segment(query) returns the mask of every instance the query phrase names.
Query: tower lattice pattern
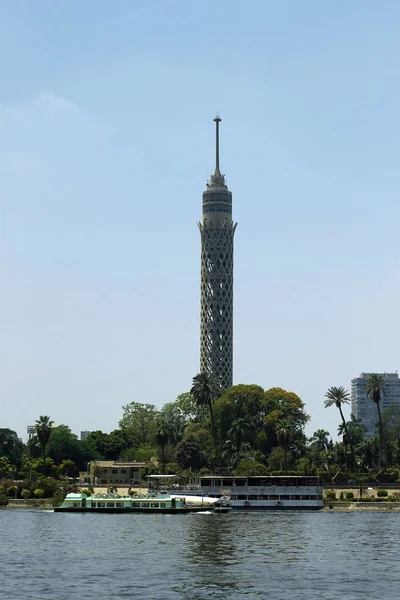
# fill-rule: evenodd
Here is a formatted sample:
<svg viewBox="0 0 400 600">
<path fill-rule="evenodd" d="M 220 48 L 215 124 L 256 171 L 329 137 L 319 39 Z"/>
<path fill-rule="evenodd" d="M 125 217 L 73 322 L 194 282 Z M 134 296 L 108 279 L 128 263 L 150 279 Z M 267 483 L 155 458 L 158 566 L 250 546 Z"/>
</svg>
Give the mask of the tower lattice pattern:
<svg viewBox="0 0 400 600">
<path fill-rule="evenodd" d="M 233 244 L 236 225 L 232 222 L 214 226 L 206 222 L 199 225 L 202 246 L 201 255 L 201 341 L 200 370 L 217 376 L 223 389 L 232 386 L 233 378 Z"/>
</svg>

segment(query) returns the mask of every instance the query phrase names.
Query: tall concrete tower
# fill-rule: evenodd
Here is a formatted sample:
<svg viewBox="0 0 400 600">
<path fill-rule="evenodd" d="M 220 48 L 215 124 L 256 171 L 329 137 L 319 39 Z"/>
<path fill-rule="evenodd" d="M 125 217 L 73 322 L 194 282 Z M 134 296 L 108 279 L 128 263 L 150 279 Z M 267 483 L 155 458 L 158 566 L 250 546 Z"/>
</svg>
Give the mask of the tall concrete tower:
<svg viewBox="0 0 400 600">
<path fill-rule="evenodd" d="M 221 386 L 224 390 L 233 384 L 233 255 L 234 235 L 237 224 L 232 221 L 232 195 L 225 182 L 225 177 L 220 173 L 219 158 L 219 125 L 221 120 L 218 116 L 213 120 L 216 124 L 216 162 L 215 171 L 211 178 L 203 195 L 202 208 L 202 222 L 198 224 L 201 237 L 201 322 L 200 345 L 200 371 L 211 373 L 219 378 Z"/>
</svg>

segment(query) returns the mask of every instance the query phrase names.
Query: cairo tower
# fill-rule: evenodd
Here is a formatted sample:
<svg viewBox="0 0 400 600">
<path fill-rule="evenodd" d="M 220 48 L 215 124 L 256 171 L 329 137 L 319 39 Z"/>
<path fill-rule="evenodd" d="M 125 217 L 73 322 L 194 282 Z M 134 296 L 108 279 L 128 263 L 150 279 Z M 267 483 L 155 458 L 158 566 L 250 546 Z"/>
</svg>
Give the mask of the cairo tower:
<svg viewBox="0 0 400 600">
<path fill-rule="evenodd" d="M 234 235 L 237 224 L 232 221 L 232 195 L 225 182 L 225 176 L 221 174 L 219 163 L 219 126 L 221 119 L 216 116 L 216 161 L 215 172 L 211 177 L 202 199 L 202 222 L 198 224 L 201 237 L 201 321 L 200 344 L 200 371 L 209 373 L 217 377 L 223 390 L 233 385 L 233 259 Z"/>
</svg>

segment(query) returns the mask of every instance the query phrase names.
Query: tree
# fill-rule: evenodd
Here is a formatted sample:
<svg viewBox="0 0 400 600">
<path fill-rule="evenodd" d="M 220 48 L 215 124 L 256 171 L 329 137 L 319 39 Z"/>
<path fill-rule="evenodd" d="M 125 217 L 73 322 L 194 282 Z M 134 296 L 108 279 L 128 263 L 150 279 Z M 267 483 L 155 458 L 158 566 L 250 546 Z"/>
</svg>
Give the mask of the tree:
<svg viewBox="0 0 400 600">
<path fill-rule="evenodd" d="M 354 448 L 358 445 L 363 442 L 367 428 L 362 422 L 362 420 L 357 418 L 352 414 L 350 416 L 350 421 L 347 422 L 348 430 L 350 434 Z"/>
<path fill-rule="evenodd" d="M 123 453 L 125 456 L 128 449 L 133 446 L 137 449 L 137 446 L 134 442 L 134 436 L 130 430 L 121 429 L 117 429 L 108 434 L 98 430 L 91 432 L 85 440 L 87 446 L 83 446 L 83 441 L 81 448 L 88 450 L 94 455 L 91 459 L 118 460 Z"/>
<path fill-rule="evenodd" d="M 338 435 L 341 435 L 342 437 L 343 444 L 345 453 L 345 458 L 346 468 L 348 471 L 348 444 L 349 440 L 348 433 L 348 424 L 347 422 L 343 423 L 343 422 L 339 424 L 338 429 Z"/>
<path fill-rule="evenodd" d="M 66 478 L 67 477 L 72 474 L 70 473 L 75 473 L 76 475 L 77 469 L 76 465 L 73 460 L 69 459 L 67 459 L 62 461 L 59 467 L 60 473 L 65 474 Z"/>
<path fill-rule="evenodd" d="M 319 452 L 321 452 L 328 449 L 329 445 L 329 438 L 330 434 L 328 431 L 321 429 L 316 430 L 313 435 L 310 439 L 310 442 L 314 445 L 318 451 Z"/>
<path fill-rule="evenodd" d="M 218 454 L 218 448 L 216 436 L 213 407 L 214 402 L 221 394 L 219 383 L 217 379 L 212 375 L 211 375 L 206 372 L 203 372 L 196 375 L 193 379 L 193 384 L 190 392 L 193 396 L 198 407 L 206 407 L 210 415 L 211 429 L 216 457 Z"/>
<path fill-rule="evenodd" d="M 48 416 L 40 416 L 35 425 L 35 430 L 41 447 L 44 473 L 46 474 L 46 448 L 49 441 L 52 429 L 53 423 Z"/>
<path fill-rule="evenodd" d="M 134 440 L 134 445 L 137 447 L 151 443 L 154 438 L 154 433 L 159 412 L 153 404 L 145 404 L 137 402 L 131 402 L 123 407 L 123 416 L 119 423 L 120 428 L 125 431 L 129 431 L 132 435 Z"/>
<path fill-rule="evenodd" d="M 214 413 L 217 435 L 220 442 L 228 439 L 229 435 L 229 431 L 234 421 L 240 418 L 244 419 L 247 423 L 249 427 L 249 436 L 255 445 L 258 432 L 262 431 L 263 425 L 264 413 L 263 409 L 264 391 L 262 387 L 252 384 L 240 384 L 231 387 L 223 392 L 222 396 L 215 401 L 214 406 Z"/>
<path fill-rule="evenodd" d="M 52 428 L 47 447 L 47 456 L 51 457 L 57 465 L 66 460 L 72 460 L 75 464 L 78 470 L 84 470 L 88 462 L 99 457 L 90 443 L 79 441 L 77 436 L 71 430 L 67 425 L 60 425 Z"/>
<path fill-rule="evenodd" d="M 389 441 L 396 443 L 399 447 L 400 443 L 400 406 L 394 405 L 385 409 L 382 413 L 382 422 L 384 435 L 384 439 L 387 443 Z"/>
<path fill-rule="evenodd" d="M 176 461 L 180 468 L 185 470 L 190 469 L 194 471 L 199 471 L 203 467 L 208 466 L 200 447 L 194 440 L 184 439 L 178 446 L 176 450 Z"/>
<path fill-rule="evenodd" d="M 157 423 L 156 434 L 156 440 L 161 450 L 161 468 L 162 474 L 165 474 L 165 449 L 168 442 L 170 438 L 170 432 L 169 425 L 167 421 L 164 417 L 160 417 Z"/>
<path fill-rule="evenodd" d="M 23 443 L 18 437 L 17 433 L 11 429 L 5 428 L 0 428 L 0 456 L 8 458 L 12 465 L 19 466 L 21 460 L 23 449 Z"/>
<path fill-rule="evenodd" d="M 278 423 L 275 429 L 278 441 L 284 452 L 284 465 L 285 473 L 287 473 L 288 466 L 288 462 L 287 457 L 289 448 L 293 441 L 297 433 L 296 426 L 293 422 L 287 420 L 282 422 Z"/>
<path fill-rule="evenodd" d="M 249 453 L 250 449 L 250 445 L 246 443 L 246 441 L 250 428 L 248 423 L 241 416 L 239 418 L 233 421 L 230 429 L 228 432 L 229 439 L 225 442 L 221 456 L 225 462 L 234 468 L 245 455 Z"/>
<path fill-rule="evenodd" d="M 169 425 L 170 435 L 170 443 L 175 446 L 183 439 L 185 430 L 188 425 L 192 423 L 203 423 L 207 417 L 207 408 L 197 406 L 193 396 L 190 392 L 186 392 L 179 395 L 174 402 L 166 403 L 161 409 L 160 414 L 165 418 Z"/>
<path fill-rule="evenodd" d="M 283 423 L 291 423 L 296 431 L 296 435 L 300 435 L 303 431 L 305 425 L 311 417 L 305 412 L 305 406 L 301 399 L 295 393 L 287 391 L 281 388 L 271 388 L 265 392 L 262 407 L 264 414 L 264 422 L 268 439 L 268 447 L 263 450 L 268 452 L 278 443 L 277 436 L 277 428 Z"/>
<path fill-rule="evenodd" d="M 14 470 L 14 468 L 12 464 L 7 456 L 0 456 L 0 480 L 2 479 L 6 479 L 10 478 L 13 474 Z"/>
<path fill-rule="evenodd" d="M 383 375 L 377 374 L 372 374 L 368 377 L 365 388 L 366 394 L 375 404 L 378 412 L 379 432 L 379 442 L 380 446 L 379 453 L 379 469 L 382 465 L 383 445 L 383 428 L 381 410 L 381 405 L 380 405 L 382 397 L 385 395 L 386 389 L 386 381 Z"/>
<path fill-rule="evenodd" d="M 235 476 L 247 476 L 245 477 L 254 476 L 259 476 L 268 475 L 268 470 L 264 464 L 245 459 L 240 461 L 235 471 Z"/>
<path fill-rule="evenodd" d="M 335 386 L 331 386 L 325 395 L 326 400 L 324 401 L 325 409 L 334 405 L 338 408 L 342 420 L 344 431 L 346 435 L 349 442 L 351 455 L 352 467 L 354 469 L 355 460 L 354 451 L 352 440 L 343 414 L 342 407 L 345 404 L 350 404 L 350 396 L 348 391 L 342 386 L 337 387 Z"/>
</svg>

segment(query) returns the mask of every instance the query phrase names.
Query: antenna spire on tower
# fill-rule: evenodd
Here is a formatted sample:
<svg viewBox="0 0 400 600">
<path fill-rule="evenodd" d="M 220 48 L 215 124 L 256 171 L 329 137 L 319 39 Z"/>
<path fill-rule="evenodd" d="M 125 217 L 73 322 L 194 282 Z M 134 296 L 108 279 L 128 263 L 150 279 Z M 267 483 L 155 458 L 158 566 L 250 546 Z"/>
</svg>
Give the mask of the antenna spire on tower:
<svg viewBox="0 0 400 600">
<path fill-rule="evenodd" d="M 215 175 L 220 176 L 221 176 L 220 168 L 219 163 L 219 124 L 221 121 L 221 119 L 218 114 L 217 115 L 214 119 L 214 121 L 216 124 L 216 162 Z"/>
</svg>

